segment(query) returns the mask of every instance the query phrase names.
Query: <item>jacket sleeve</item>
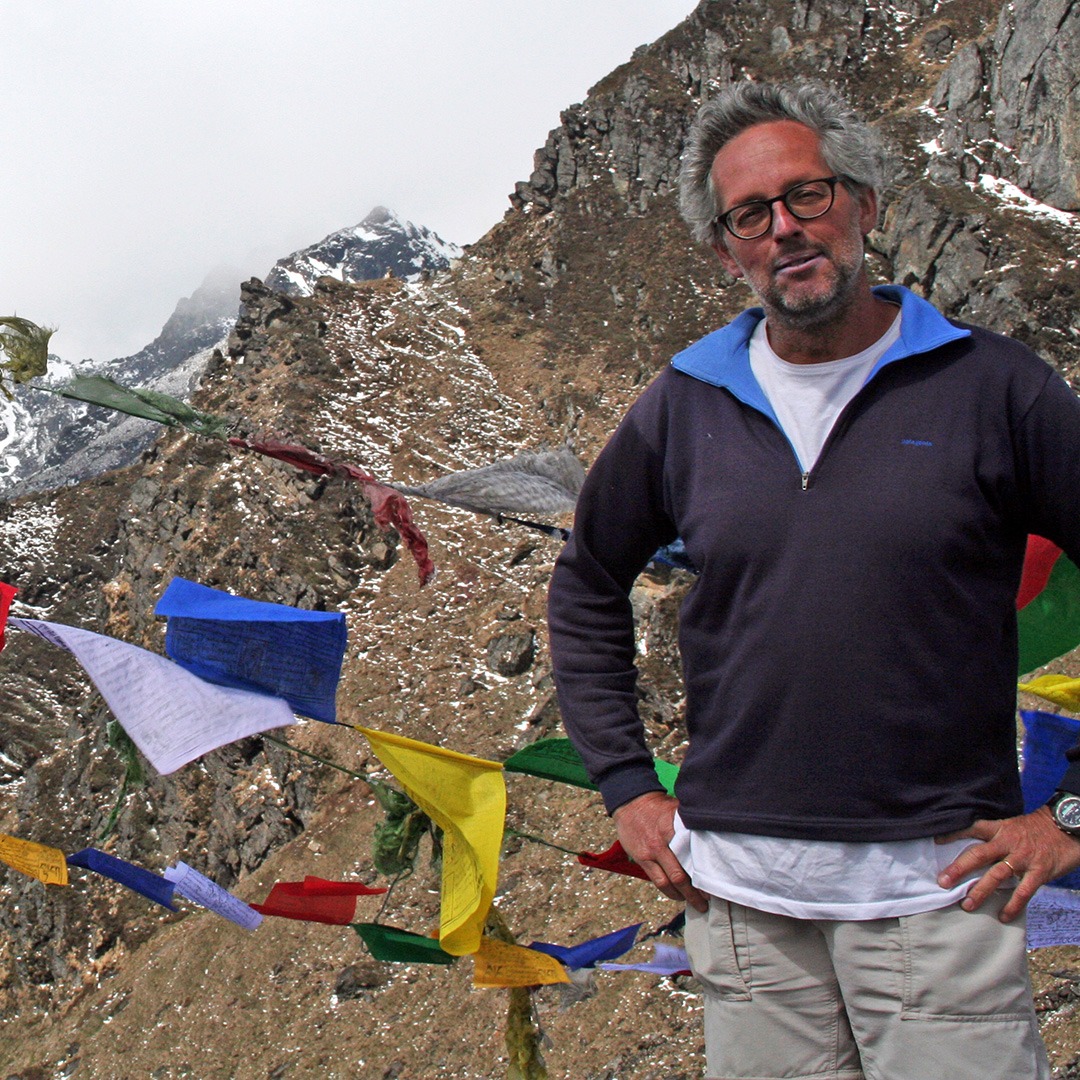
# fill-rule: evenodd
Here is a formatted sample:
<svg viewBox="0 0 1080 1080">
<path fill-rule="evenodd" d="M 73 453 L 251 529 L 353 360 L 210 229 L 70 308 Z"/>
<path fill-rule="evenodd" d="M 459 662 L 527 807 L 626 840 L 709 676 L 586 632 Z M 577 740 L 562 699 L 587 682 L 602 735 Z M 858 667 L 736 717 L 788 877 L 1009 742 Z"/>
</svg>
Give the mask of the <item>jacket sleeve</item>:
<svg viewBox="0 0 1080 1080">
<path fill-rule="evenodd" d="M 565 728 L 603 797 L 609 813 L 642 793 L 661 789 L 637 709 L 634 624 L 629 594 L 634 581 L 657 548 L 675 539 L 676 531 L 665 508 L 663 466 L 664 410 L 661 376 L 632 408 L 590 470 L 579 498 L 571 537 L 554 567 L 549 594 L 549 633 L 554 675 Z"/>
<path fill-rule="evenodd" d="M 1046 537 L 1061 547 L 1068 558 L 1080 566 L 1080 399 L 1060 375 L 1053 372 L 1026 415 L 1020 428 L 1019 447 L 1031 511 L 1030 532 Z M 1070 763 L 1061 784 L 1065 790 L 1080 793 L 1080 741 L 1066 753 Z"/>
</svg>

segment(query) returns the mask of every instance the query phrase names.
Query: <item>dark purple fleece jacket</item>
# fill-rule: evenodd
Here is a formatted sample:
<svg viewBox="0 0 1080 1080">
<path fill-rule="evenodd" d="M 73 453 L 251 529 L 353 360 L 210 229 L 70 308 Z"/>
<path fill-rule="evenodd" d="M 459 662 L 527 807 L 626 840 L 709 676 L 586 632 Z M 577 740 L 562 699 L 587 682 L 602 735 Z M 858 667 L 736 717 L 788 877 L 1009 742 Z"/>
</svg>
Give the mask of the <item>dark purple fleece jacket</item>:
<svg viewBox="0 0 1080 1080">
<path fill-rule="evenodd" d="M 1016 756 L 1015 697 L 1017 655 L 1015 601 L 1027 533 L 1046 536 L 1080 562 L 1080 399 L 1044 361 L 1012 339 L 951 323 L 908 291 L 888 286 L 881 294 L 902 304 L 902 334 L 837 421 L 813 470 L 805 476 L 749 369 L 747 341 L 762 312 L 753 310 L 681 353 L 636 402 L 591 469 L 580 498 L 573 533 L 552 574 L 549 609 L 552 652 L 563 722 L 611 810 L 646 791 L 660 790 L 637 712 L 630 588 L 653 552 L 679 535 L 700 572 L 681 609 L 680 643 L 686 686 L 689 748 L 675 789 L 687 827 L 814 839 L 881 841 L 931 836 L 1022 811 Z"/>
</svg>

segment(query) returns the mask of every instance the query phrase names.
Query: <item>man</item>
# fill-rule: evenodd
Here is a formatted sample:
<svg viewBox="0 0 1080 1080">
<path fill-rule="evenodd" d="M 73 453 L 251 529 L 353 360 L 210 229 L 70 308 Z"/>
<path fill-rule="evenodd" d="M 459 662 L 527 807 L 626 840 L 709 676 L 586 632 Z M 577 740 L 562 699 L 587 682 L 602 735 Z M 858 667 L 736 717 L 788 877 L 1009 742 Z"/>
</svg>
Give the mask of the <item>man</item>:
<svg viewBox="0 0 1080 1080">
<path fill-rule="evenodd" d="M 689 136 L 679 188 L 684 216 L 732 275 L 745 278 L 761 304 L 678 355 L 632 408 L 587 476 L 571 538 L 553 573 L 550 598 L 551 647 L 564 722 L 605 799 L 623 845 L 665 895 L 688 901 L 687 949 L 704 990 L 708 1076 L 719 1078 L 813 1077 L 817 1080 L 1025 1080 L 1050 1077 L 1031 1002 L 1022 912 L 1039 885 L 1080 865 L 1076 820 L 1046 808 L 1023 816 L 1015 748 L 1016 596 L 1027 534 L 1047 536 L 1080 561 L 1080 404 L 1068 385 L 1034 354 L 1008 338 L 951 322 L 906 289 L 868 286 L 863 241 L 876 222 L 884 154 L 873 131 L 824 86 L 734 84 L 702 108 Z M 637 712 L 630 588 L 655 549 L 679 536 L 700 573 L 682 608 L 680 630 L 689 741 L 674 800 L 658 784 Z M 1067 772 L 1063 788 L 1080 793 L 1080 761 Z"/>
</svg>

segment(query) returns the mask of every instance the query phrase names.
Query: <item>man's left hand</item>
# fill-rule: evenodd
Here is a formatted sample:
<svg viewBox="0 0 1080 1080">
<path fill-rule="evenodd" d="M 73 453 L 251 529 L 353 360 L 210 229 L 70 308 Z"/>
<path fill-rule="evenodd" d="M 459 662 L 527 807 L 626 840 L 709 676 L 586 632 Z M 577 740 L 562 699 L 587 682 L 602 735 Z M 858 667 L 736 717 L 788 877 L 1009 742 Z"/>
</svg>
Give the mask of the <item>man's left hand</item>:
<svg viewBox="0 0 1080 1080">
<path fill-rule="evenodd" d="M 1080 839 L 1067 834 L 1056 826 L 1047 807 L 1041 807 L 1029 814 L 1001 820 L 978 820 L 968 829 L 937 838 L 941 842 L 970 838 L 981 841 L 961 853 L 938 877 L 939 886 L 948 889 L 980 867 L 989 868 L 975 883 L 960 905 L 965 911 L 975 911 L 998 887 L 1011 878 L 1018 878 L 1018 883 L 1000 915 L 1001 922 L 1008 922 L 1018 916 L 1041 885 L 1080 866 Z"/>
</svg>

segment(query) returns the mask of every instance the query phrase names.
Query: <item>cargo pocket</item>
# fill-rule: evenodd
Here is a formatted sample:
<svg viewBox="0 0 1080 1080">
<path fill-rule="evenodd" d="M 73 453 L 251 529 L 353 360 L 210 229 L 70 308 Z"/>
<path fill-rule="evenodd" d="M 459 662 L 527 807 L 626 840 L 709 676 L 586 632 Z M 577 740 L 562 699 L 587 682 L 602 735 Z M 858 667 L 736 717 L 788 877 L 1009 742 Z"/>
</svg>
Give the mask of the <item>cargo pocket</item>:
<svg viewBox="0 0 1080 1080">
<path fill-rule="evenodd" d="M 712 897 L 707 913 L 701 913 L 688 906 L 685 933 L 685 942 L 692 971 L 709 993 L 726 1000 L 750 1000 L 749 975 L 749 953 L 744 909 L 725 900 Z"/>
<path fill-rule="evenodd" d="M 902 1019 L 945 1020 L 981 1022 L 1030 1020 L 1033 1014 L 1030 984 L 1026 967 L 1026 938 L 1023 918 L 1011 924 L 1001 924 L 997 917 L 1010 892 L 1000 891 L 975 912 L 966 913 L 957 906 L 899 918 L 903 964 Z"/>
</svg>

